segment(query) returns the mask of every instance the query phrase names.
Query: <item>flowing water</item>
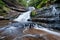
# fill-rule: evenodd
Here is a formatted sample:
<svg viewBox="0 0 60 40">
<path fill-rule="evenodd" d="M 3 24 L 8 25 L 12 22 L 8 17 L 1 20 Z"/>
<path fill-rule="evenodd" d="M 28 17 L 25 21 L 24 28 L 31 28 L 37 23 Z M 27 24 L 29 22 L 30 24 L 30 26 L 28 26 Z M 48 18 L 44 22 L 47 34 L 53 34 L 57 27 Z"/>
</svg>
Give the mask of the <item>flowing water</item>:
<svg viewBox="0 0 60 40">
<path fill-rule="evenodd" d="M 0 28 L 0 33 L 1 31 L 0 35 L 1 35 L 0 39 L 5 37 L 8 36 L 6 37 L 11 37 L 12 35 L 13 38 L 19 36 L 20 36 L 21 39 L 22 35 L 24 35 L 23 33 L 24 29 L 29 26 L 29 23 L 26 22 L 30 22 L 26 20 L 30 19 L 30 14 L 32 10 L 36 10 L 35 9 L 34 7 L 29 7 L 29 11 L 25 12 L 20 15 L 15 19 L 12 21 L 18 21 L 16 23 L 12 23 L 6 26 L 7 27 Z M 37 23 L 35 26 L 34 24 L 34 28 L 40 30 L 42 30 L 54 35 L 59 36 L 60 36 L 60 33 L 52 31 L 46 28 L 42 27 L 43 26 L 38 27 Z M 57 11 L 55 8 L 56 7 L 51 7 L 53 8 L 52 12 L 54 16 Z M 29 35 L 25 35 L 26 36 L 34 36 L 36 35 L 27 34 Z M 25 25 L 25 23 L 28 25 L 28 26 Z M 25 30 L 26 31 L 28 28 Z M 9 38 L 8 40 L 10 40 Z M 12 40 L 12 39 L 11 38 L 11 40 Z"/>
<path fill-rule="evenodd" d="M 21 14 L 22 15 L 17 16 L 19 17 L 13 20 L 15 21 L 22 22 L 27 22 L 28 19 L 30 19 L 30 14 L 32 10 L 36 10 L 35 9 L 34 7 L 29 7 L 29 11 L 26 12 Z"/>
</svg>

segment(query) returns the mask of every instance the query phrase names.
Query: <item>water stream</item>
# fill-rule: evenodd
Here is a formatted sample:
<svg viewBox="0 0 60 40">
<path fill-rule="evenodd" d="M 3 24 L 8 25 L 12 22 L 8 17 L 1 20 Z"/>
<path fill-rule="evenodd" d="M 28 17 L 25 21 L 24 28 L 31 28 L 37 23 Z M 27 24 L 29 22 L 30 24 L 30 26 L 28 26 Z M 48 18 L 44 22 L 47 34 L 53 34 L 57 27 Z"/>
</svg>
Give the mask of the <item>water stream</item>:
<svg viewBox="0 0 60 40">
<path fill-rule="evenodd" d="M 11 35 L 14 36 L 14 35 L 20 36 L 24 34 L 22 33 L 24 28 L 23 26 L 24 26 L 24 22 L 29 22 L 27 20 L 30 19 L 30 14 L 32 12 L 32 10 L 35 10 L 35 8 L 34 7 L 29 7 L 28 9 L 29 9 L 29 11 L 25 12 L 20 15 L 12 21 L 14 21 L 20 22 L 15 24 L 13 23 L 14 25 L 8 25 L 7 28 L 4 27 L 4 28 L 1 28 L 0 31 L 4 31 L 4 32 L 2 32 L 2 34 Z M 37 26 L 37 24 L 33 26 L 36 26 L 34 27 L 35 29 L 42 30 L 47 32 L 51 34 L 57 35 L 56 36 L 60 36 L 60 33 L 52 31 L 46 28 L 44 28 L 44 27 L 40 26 L 40 28 Z M 54 16 L 57 11 L 56 10 L 54 6 L 52 12 L 54 13 Z M 19 24 L 19 23 L 23 23 L 23 24 Z M 32 36 L 35 36 L 35 35 L 32 35 Z M 31 34 L 29 34 L 31 36 Z M 24 35 L 27 36 L 27 35 Z M 8 26 L 10 26 L 8 27 Z M 23 25 L 23 26 L 22 25 Z M 22 31 L 21 30 L 22 30 Z"/>
<path fill-rule="evenodd" d="M 32 10 L 36 10 L 35 9 L 34 7 L 29 7 L 29 11 L 26 12 L 21 14 L 22 15 L 17 16 L 19 17 L 13 20 L 15 21 L 22 22 L 27 22 L 28 19 L 30 19 L 30 14 Z"/>
<path fill-rule="evenodd" d="M 30 19 L 30 14 L 32 10 L 36 10 L 35 9 L 34 7 L 29 7 L 29 11 L 26 12 L 21 15 L 17 16 L 19 17 L 13 20 L 15 21 L 22 22 L 29 22 L 26 20 Z M 37 25 L 37 27 L 35 27 L 35 29 L 39 29 L 47 32 L 52 34 L 60 36 L 60 33 L 48 30 L 48 29 L 41 27 L 40 29 Z M 52 11 L 53 15 L 55 15 L 57 11 L 53 5 L 52 7 Z M 36 25 L 35 24 L 35 26 L 36 26 Z"/>
</svg>

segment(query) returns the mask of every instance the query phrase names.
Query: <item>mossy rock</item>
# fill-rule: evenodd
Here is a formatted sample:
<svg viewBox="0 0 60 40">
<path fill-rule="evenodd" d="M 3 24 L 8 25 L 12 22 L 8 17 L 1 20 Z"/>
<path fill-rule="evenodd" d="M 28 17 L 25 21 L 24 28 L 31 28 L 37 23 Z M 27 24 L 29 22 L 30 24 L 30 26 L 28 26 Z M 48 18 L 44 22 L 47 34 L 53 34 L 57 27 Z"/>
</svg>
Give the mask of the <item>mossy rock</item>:
<svg viewBox="0 0 60 40">
<path fill-rule="evenodd" d="M 30 15 L 31 17 L 35 17 L 36 13 L 37 14 L 36 10 L 33 10 Z"/>
</svg>

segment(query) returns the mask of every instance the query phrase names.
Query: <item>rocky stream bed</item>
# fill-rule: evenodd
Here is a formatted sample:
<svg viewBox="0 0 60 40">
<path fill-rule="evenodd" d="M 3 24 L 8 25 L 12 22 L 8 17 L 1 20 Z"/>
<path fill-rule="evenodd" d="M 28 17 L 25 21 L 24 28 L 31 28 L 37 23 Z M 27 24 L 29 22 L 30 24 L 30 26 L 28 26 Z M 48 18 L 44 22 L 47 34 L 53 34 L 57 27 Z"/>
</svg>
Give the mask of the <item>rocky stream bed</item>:
<svg viewBox="0 0 60 40">
<path fill-rule="evenodd" d="M 17 21 L 13 21 L 12 17 L 10 17 L 11 19 L 8 19 L 7 20 L 5 19 L 4 20 L 2 19 L 2 20 L 0 20 L 0 40 L 60 40 L 60 6 L 56 4 L 56 5 L 54 5 L 46 9 L 46 8 L 43 8 L 43 10 L 40 10 L 40 9 L 35 11 L 37 11 L 37 13 L 35 17 L 31 17 L 31 19 L 30 18 L 28 22 L 17 22 Z M 18 12 L 17 14 L 10 14 L 15 16 L 15 15 L 20 15 L 21 16 L 19 13 L 21 13 L 21 12 Z M 22 19 L 22 21 L 24 20 L 22 18 L 26 17 L 27 18 L 26 15 L 24 17 L 22 16 L 21 20 Z M 16 13 L 14 10 L 13 13 L 15 12 Z M 26 13 L 28 13 L 27 11 Z M 28 18 L 29 18 L 29 15 Z M 22 14 L 23 15 L 23 14 Z M 18 18 L 17 18 L 18 19 Z"/>
</svg>

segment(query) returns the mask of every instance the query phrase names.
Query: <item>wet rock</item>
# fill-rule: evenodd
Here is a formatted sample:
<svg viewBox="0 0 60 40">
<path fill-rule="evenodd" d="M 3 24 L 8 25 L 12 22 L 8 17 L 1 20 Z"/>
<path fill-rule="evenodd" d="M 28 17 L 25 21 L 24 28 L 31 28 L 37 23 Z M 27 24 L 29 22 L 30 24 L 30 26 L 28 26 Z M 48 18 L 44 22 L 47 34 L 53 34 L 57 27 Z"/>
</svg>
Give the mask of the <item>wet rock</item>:
<svg viewBox="0 0 60 40">
<path fill-rule="evenodd" d="M 38 30 L 38 29 L 34 29 L 34 28 L 28 29 L 25 31 L 26 34 L 33 34 L 33 35 L 36 35 L 36 37 L 33 37 L 33 36 L 25 36 L 25 37 L 23 37 L 24 40 L 59 40 L 60 36 L 55 35 L 47 32 L 48 31 Z M 38 36 L 36 34 L 38 34 Z M 40 36 L 38 37 L 38 36 Z"/>
<path fill-rule="evenodd" d="M 4 27 L 4 26 L 9 24 L 10 21 L 8 20 L 3 19 L 5 20 L 0 20 L 0 28 Z"/>
<path fill-rule="evenodd" d="M 0 16 L 0 20 L 6 20 L 8 19 L 4 19 L 6 18 L 4 16 Z"/>
<path fill-rule="evenodd" d="M 10 7 L 11 9 L 19 12 L 26 12 L 27 10 L 28 9 L 22 8 L 18 8 Z"/>
<path fill-rule="evenodd" d="M 59 26 L 60 28 L 60 21 L 59 23 L 60 20 L 60 16 L 59 18 L 60 12 L 60 8 L 59 4 L 55 4 L 53 5 L 52 5 L 48 8 L 44 8 L 41 10 L 37 10 L 37 13 L 35 17 L 30 17 L 32 18 L 31 21 L 35 22 L 39 24 L 43 27 L 51 28 L 55 29 L 60 30 Z M 29 21 L 30 21 L 31 20 L 29 20 Z"/>
<path fill-rule="evenodd" d="M 58 0 L 56 0 L 55 3 L 60 3 L 60 1 Z"/>
<path fill-rule="evenodd" d="M 0 16 L 0 18 L 5 18 L 2 16 Z"/>
</svg>

